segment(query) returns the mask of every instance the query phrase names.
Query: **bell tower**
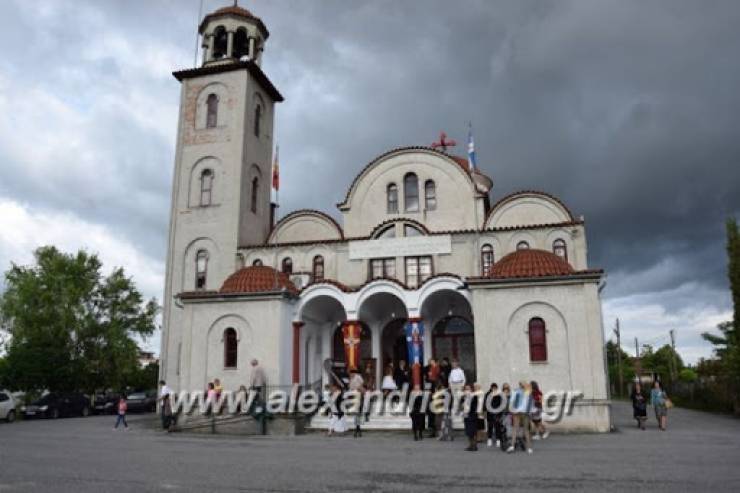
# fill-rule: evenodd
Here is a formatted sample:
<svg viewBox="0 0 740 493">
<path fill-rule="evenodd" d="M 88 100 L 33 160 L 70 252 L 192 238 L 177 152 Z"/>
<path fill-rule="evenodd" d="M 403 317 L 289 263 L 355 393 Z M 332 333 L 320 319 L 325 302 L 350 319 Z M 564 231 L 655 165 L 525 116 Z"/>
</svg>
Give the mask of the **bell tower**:
<svg viewBox="0 0 740 493">
<path fill-rule="evenodd" d="M 181 338 L 179 333 L 181 310 L 172 299 L 181 292 L 200 290 L 218 290 L 223 282 L 237 267 L 238 246 L 265 243 L 271 227 L 270 192 L 274 123 L 276 103 L 283 101 L 283 97 L 261 69 L 262 52 L 269 33 L 261 19 L 236 4 L 206 14 L 199 26 L 203 56 L 199 67 L 177 71 L 172 74 L 181 84 L 179 117 L 174 169 L 164 301 L 162 355 L 166 365 L 161 375 L 175 385 L 179 366 L 177 353 Z"/>
</svg>

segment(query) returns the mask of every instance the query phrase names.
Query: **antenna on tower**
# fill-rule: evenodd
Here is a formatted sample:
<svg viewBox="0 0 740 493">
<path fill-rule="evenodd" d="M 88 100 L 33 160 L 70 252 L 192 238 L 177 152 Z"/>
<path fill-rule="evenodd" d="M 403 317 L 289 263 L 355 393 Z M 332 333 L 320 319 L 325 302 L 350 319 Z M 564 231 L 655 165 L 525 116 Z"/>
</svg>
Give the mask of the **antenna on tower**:
<svg viewBox="0 0 740 493">
<path fill-rule="evenodd" d="M 203 6 L 203 0 L 200 0 L 199 7 L 198 16 L 196 26 L 195 46 L 194 55 L 194 67 L 197 67 L 198 50 L 200 33 L 199 32 L 199 27 L 202 16 Z"/>
</svg>

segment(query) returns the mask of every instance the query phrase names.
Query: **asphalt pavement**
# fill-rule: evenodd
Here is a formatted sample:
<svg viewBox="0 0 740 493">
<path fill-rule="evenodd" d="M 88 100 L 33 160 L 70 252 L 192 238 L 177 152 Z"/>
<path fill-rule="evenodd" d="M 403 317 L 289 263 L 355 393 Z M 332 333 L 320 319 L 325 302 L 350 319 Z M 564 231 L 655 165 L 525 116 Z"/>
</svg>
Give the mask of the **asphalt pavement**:
<svg viewBox="0 0 740 493">
<path fill-rule="evenodd" d="M 33 420 L 0 425 L 0 491 L 100 492 L 155 491 L 340 492 L 465 492 L 504 489 L 511 491 L 671 491 L 740 491 L 740 420 L 731 417 L 672 408 L 666 433 L 659 431 L 653 418 L 645 432 L 635 428 L 627 403 L 614 404 L 614 422 L 618 431 L 607 434 L 556 434 L 535 444 L 534 454 L 508 454 L 484 446 L 477 452 L 464 452 L 465 440 L 461 435 L 453 443 L 427 439 L 414 443 L 411 434 L 369 433 L 355 440 L 352 436 L 329 437 L 316 433 L 295 437 L 240 437 L 169 434 L 156 430 L 152 415 L 129 416 L 130 430 L 113 430 L 115 417 L 105 416 L 51 420 Z"/>
</svg>

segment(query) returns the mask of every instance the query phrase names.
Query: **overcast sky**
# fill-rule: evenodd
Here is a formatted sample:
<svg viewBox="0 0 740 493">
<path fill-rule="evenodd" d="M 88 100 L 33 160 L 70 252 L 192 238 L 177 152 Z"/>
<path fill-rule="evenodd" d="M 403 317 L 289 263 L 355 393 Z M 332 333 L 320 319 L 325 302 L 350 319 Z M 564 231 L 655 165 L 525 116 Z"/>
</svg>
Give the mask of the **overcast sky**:
<svg viewBox="0 0 740 493">
<path fill-rule="evenodd" d="M 374 157 L 398 145 L 429 145 L 441 130 L 464 143 L 468 120 L 473 122 L 480 168 L 494 178 L 493 200 L 519 189 L 540 189 L 560 197 L 575 213 L 586 217 L 590 266 L 606 268 L 609 280 L 604 295 L 605 330 L 610 337 L 615 317 L 621 317 L 624 347 L 634 353 L 634 337 L 658 345 L 668 342 L 668 330 L 676 329 L 678 350 L 688 362 L 712 354 L 698 334 L 731 317 L 724 245 L 724 218 L 740 214 L 740 3 L 735 1 L 501 1 L 481 0 L 449 1 L 243 0 L 239 3 L 261 17 L 270 31 L 262 67 L 287 100 L 278 107 L 275 135 L 281 147 L 281 213 L 309 206 L 337 215 L 336 206 L 355 174 Z M 0 115 L 0 268 L 32 261 L 31 250 L 46 243 L 71 251 L 81 247 L 100 254 L 107 269 L 123 265 L 147 295 L 162 298 L 169 200 L 180 87 L 170 72 L 193 66 L 199 0 L 101 1 L 5 0 L 0 7 Z M 205 0 L 204 12 L 229 4 L 229 0 Z M 147 343 L 158 350 L 158 336 Z"/>
</svg>

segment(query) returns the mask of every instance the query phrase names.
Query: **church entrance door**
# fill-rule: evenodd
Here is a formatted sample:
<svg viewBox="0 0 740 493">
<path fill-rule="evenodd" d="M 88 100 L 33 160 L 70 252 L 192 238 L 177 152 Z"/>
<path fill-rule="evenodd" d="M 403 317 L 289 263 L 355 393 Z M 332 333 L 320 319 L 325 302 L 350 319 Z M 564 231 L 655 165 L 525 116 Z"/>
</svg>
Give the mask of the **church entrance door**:
<svg viewBox="0 0 740 493">
<path fill-rule="evenodd" d="M 466 380 L 471 382 L 476 380 L 476 366 L 473 328 L 472 324 L 462 317 L 456 316 L 446 317 L 437 322 L 432 332 L 432 352 L 434 356 L 438 361 L 444 357 L 451 359 L 457 359 L 466 373 Z"/>
<path fill-rule="evenodd" d="M 381 349 L 383 372 L 387 368 L 389 364 L 392 364 L 394 369 L 397 368 L 400 360 L 407 361 L 407 348 L 405 334 L 405 329 L 406 319 L 395 319 L 388 323 L 384 328 L 382 332 Z"/>
</svg>

